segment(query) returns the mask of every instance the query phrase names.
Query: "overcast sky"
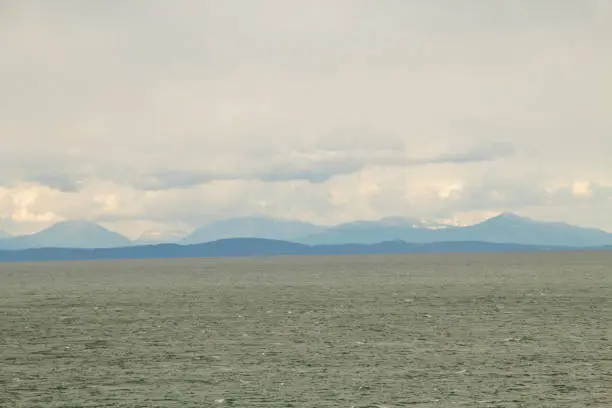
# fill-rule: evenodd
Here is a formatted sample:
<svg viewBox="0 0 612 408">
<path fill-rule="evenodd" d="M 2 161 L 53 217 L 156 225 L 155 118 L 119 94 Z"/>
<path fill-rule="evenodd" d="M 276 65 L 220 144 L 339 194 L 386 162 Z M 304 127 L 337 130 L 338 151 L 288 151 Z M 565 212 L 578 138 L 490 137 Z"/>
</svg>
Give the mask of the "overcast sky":
<svg viewBox="0 0 612 408">
<path fill-rule="evenodd" d="M 63 219 L 88 218 L 134 238 L 147 231 L 187 230 L 215 219 L 255 214 L 333 224 L 351 220 L 401 216 L 469 223 L 505 210 L 545 220 L 557 220 L 612 230 L 612 1 L 608 0 L 213 0 L 53 0 L 1 0 L 0 15 L 0 229 L 15 233 L 33 232 Z"/>
</svg>

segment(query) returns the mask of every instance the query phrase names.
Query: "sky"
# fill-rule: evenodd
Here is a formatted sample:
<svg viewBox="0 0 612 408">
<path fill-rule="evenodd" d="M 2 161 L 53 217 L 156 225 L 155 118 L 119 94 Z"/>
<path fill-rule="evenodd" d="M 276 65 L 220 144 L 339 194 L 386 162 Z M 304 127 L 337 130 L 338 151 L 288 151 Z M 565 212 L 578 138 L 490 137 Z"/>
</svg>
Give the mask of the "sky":
<svg viewBox="0 0 612 408">
<path fill-rule="evenodd" d="M 89 219 L 135 239 L 142 234 L 187 231 L 217 219 L 253 215 L 297 219 L 327 225 L 399 215 L 459 224 L 474 223 L 502 211 L 612 230 L 612 0 L 307 0 L 87 0 L 0 0 L 0 229 L 15 234 L 34 232 L 63 219 Z"/>
</svg>

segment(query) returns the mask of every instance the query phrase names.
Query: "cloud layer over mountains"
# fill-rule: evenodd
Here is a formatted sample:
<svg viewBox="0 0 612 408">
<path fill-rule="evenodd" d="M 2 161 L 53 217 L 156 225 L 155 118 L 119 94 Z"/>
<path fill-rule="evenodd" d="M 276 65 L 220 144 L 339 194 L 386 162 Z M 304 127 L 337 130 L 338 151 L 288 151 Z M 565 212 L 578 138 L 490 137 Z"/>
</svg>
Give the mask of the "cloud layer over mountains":
<svg viewBox="0 0 612 408">
<path fill-rule="evenodd" d="M 90 219 L 134 238 L 145 232 L 189 230 L 215 219 L 257 214 L 329 224 L 395 215 L 470 223 L 504 210 L 516 211 L 541 219 L 557 220 L 612 230 L 609 208 L 612 201 L 612 80 L 612 2 L 585 0 L 491 2 L 487 1 L 350 0 L 297 2 L 292 0 L 241 0 L 119 1 L 35 0 L 0 2 L 0 136 L 0 229 L 16 234 L 35 231 L 63 219 Z"/>
</svg>

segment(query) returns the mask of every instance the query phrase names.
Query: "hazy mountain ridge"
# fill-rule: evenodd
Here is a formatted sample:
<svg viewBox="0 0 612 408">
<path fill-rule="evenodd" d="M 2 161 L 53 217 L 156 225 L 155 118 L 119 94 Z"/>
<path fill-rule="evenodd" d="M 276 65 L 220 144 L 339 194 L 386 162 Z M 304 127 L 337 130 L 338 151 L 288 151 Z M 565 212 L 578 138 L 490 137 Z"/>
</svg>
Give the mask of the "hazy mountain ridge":
<svg viewBox="0 0 612 408">
<path fill-rule="evenodd" d="M 265 217 L 240 217 L 224 220 L 216 221 L 206 226 L 199 228 L 183 239 L 178 242 L 182 244 L 191 244 L 202 243 L 229 238 L 261 238 L 294 241 L 298 241 L 303 237 L 324 231 L 326 227 L 316 225 L 301 221 L 277 219 Z"/>
<path fill-rule="evenodd" d="M 135 246 L 116 248 L 98 248 L 94 249 L 78 248 L 37 248 L 13 251 L 0 251 L 0 262 L 59 261 L 82 260 L 143 259 L 248 257 L 314 255 L 345 255 L 433 253 L 445 253 L 538 252 L 571 250 L 575 248 L 535 246 L 516 244 L 504 244 L 484 242 L 443 242 L 418 244 L 399 241 L 391 241 L 373 244 L 309 245 L 286 241 L 252 238 L 234 238 L 215 241 L 209 243 L 188 245 L 166 244 L 151 246 Z"/>
<path fill-rule="evenodd" d="M 329 227 L 311 224 L 306 222 L 258 217 L 243 217 L 217 221 L 196 230 L 184 238 L 176 233 L 164 234 L 148 233 L 133 241 L 115 232 L 110 231 L 94 223 L 85 221 L 64 221 L 35 234 L 0 239 L 0 249 L 14 250 L 46 247 L 105 248 L 151 245 L 174 243 L 182 245 L 200 244 L 232 238 L 259 238 L 271 240 L 287 241 L 310 245 L 371 244 L 398 240 L 411 243 L 464 242 L 483 242 L 585 248 L 612 245 L 612 234 L 598 229 L 579 227 L 559 222 L 543 222 L 509 213 L 504 213 L 476 224 L 468 226 L 453 226 L 401 217 L 389 217 L 376 221 L 356 221 Z"/>
<path fill-rule="evenodd" d="M 503 243 L 514 243 L 534 245 L 554 245 L 584 247 L 612 245 L 612 234 L 597 229 L 580 227 L 558 222 L 543 222 L 509 213 L 503 213 L 475 225 L 465 226 L 454 226 L 402 217 L 389 217 L 374 221 L 356 221 L 328 227 L 293 221 L 270 219 L 264 217 L 252 218 L 246 217 L 220 221 L 198 230 L 178 243 L 185 244 L 202 243 L 220 239 L 240 237 L 253 237 L 293 241 L 312 245 L 353 243 L 372 244 L 385 241 L 398 240 L 416 243 L 427 243 L 443 241 L 481 241 Z"/>
<path fill-rule="evenodd" d="M 58 248 L 106 248 L 126 246 L 132 245 L 132 241 L 120 234 L 109 230 L 95 223 L 81 220 L 73 220 L 59 222 L 48 228 L 33 234 L 12 237 L 0 240 L 0 249 L 7 250 L 14 250 L 49 247 Z"/>
<path fill-rule="evenodd" d="M 512 242 L 530 245 L 548 245 L 582 247 L 592 247 L 612 245 L 612 234 L 593 228 L 577 227 L 563 222 L 543 222 L 509 213 L 504 213 L 477 224 L 447 231 L 441 231 L 440 238 L 445 236 L 451 240 L 478 240 L 490 242 Z"/>
<path fill-rule="evenodd" d="M 321 233 L 305 237 L 298 241 L 310 244 L 367 243 L 373 243 L 396 239 L 414 243 L 427 243 L 447 241 L 479 241 L 499 243 L 511 243 L 531 245 L 541 245 L 585 247 L 612 245 L 612 234 L 598 229 L 578 227 L 563 223 L 555 222 L 543 222 L 509 213 L 504 213 L 476 224 L 468 226 L 448 226 L 441 225 L 437 228 L 425 227 L 421 225 L 390 225 L 377 222 L 363 223 L 350 223 L 328 228 Z"/>
</svg>

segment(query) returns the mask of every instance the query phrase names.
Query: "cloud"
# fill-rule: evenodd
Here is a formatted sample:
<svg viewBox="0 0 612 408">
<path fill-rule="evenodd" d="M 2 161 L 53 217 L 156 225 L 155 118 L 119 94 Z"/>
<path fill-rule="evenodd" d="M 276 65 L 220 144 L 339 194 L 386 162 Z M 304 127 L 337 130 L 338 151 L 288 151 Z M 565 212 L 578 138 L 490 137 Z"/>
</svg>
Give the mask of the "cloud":
<svg viewBox="0 0 612 408">
<path fill-rule="evenodd" d="M 304 180 L 313 183 L 323 183 L 337 176 L 357 173 L 371 166 L 408 167 L 441 164 L 460 164 L 475 163 L 496 160 L 512 155 L 516 152 L 510 144 L 485 144 L 464 152 L 452 152 L 433 157 L 413 158 L 401 149 L 391 150 L 358 150 L 354 149 L 316 150 L 308 152 L 291 151 L 277 152 L 273 155 L 267 154 L 255 160 L 246 157 L 235 161 L 236 166 L 230 169 L 220 170 L 211 169 L 207 172 L 197 170 L 187 171 L 170 170 L 140 175 L 133 182 L 125 178 L 116 181 L 144 190 L 161 190 L 186 188 L 220 180 L 251 180 L 269 182 L 276 182 Z"/>
<path fill-rule="evenodd" d="M 511 2 L 470 1 L 365 0 L 311 1 L 304 4 L 288 0 L 140 2 L 58 0 L 54 1 L 0 2 L 0 90 L 0 185 L 5 187 L 0 216 L 13 231 L 34 228 L 38 221 L 13 221 L 24 204 L 14 204 L 14 195 L 34 189 L 38 192 L 29 211 L 64 218 L 106 219 L 127 230 L 149 227 L 187 228 L 214 218 L 255 212 L 327 222 L 392 215 L 447 217 L 512 209 L 539 215 L 555 214 L 582 224 L 601 223 L 612 229 L 610 221 L 594 215 L 587 203 L 609 203 L 605 186 L 612 185 L 612 152 L 609 77 L 611 71 L 612 5 L 603 1 Z M 573 183 L 581 181 L 583 194 L 576 198 L 569 190 L 551 195 L 550 189 L 579 188 Z"/>
<path fill-rule="evenodd" d="M 24 181 L 29 181 L 58 190 L 62 192 L 77 192 L 83 187 L 83 183 L 79 181 L 68 175 L 60 174 L 54 174 L 50 172 L 47 172 L 30 177 Z"/>
</svg>

